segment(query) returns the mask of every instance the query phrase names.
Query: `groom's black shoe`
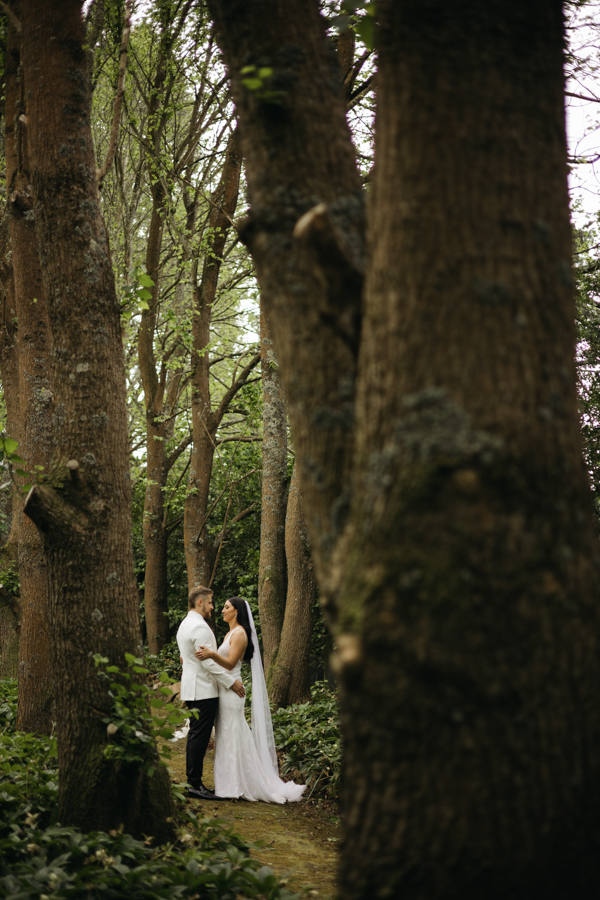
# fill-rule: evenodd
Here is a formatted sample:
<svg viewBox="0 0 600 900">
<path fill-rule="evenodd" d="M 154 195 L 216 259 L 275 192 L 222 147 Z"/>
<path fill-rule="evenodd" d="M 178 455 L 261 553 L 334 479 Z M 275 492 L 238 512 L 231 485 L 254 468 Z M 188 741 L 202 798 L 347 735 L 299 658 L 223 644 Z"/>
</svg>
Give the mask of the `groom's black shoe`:
<svg viewBox="0 0 600 900">
<path fill-rule="evenodd" d="M 188 787 L 187 792 L 187 796 L 191 798 L 213 801 L 220 801 L 224 799 L 218 796 L 201 784 L 198 788 Z"/>
</svg>

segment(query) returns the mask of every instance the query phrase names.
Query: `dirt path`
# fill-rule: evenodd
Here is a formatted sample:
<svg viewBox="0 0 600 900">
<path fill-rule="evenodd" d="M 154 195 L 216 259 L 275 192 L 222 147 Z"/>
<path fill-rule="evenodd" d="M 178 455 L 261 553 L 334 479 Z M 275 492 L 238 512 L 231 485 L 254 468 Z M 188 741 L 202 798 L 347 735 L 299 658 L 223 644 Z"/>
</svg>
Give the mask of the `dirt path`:
<svg viewBox="0 0 600 900">
<path fill-rule="evenodd" d="M 213 803 L 191 800 L 196 813 L 226 821 L 250 843 L 261 842 L 261 849 L 251 849 L 251 854 L 288 881 L 288 888 L 296 890 L 310 885 L 320 900 L 335 897 L 335 880 L 337 859 L 336 844 L 339 837 L 339 820 L 334 810 L 303 801 L 282 806 L 260 802 L 252 803 L 244 801 L 222 801 Z M 185 739 L 172 744 L 173 751 L 169 767 L 176 782 L 185 781 Z M 209 752 L 206 757 L 204 779 L 208 786 L 213 786 L 213 753 Z"/>
</svg>

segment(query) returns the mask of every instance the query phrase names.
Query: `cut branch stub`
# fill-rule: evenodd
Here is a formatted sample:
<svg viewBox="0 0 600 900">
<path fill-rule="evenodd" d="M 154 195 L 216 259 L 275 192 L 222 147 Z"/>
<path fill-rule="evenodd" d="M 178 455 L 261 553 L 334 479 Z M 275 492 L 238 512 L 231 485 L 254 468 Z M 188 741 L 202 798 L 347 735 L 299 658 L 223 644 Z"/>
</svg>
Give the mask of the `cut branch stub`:
<svg viewBox="0 0 600 900">
<path fill-rule="evenodd" d="M 365 271 L 364 259 L 358 256 L 335 223 L 325 203 L 319 203 L 304 214 L 297 221 L 293 231 L 293 237 L 311 246 L 317 253 L 323 266 L 329 268 L 330 266 L 346 268 L 354 272 L 361 282 L 364 277 Z M 334 260 L 330 259 L 333 252 Z"/>
<path fill-rule="evenodd" d="M 357 240 L 355 231 L 345 234 L 343 229 L 336 223 L 333 211 L 324 203 L 319 203 L 301 216 L 293 228 L 293 238 L 307 249 L 328 287 L 329 306 L 321 315 L 351 347 L 357 354 L 361 328 L 360 307 L 365 271 L 365 251 L 363 239 Z"/>
<path fill-rule="evenodd" d="M 79 465 L 78 460 L 72 459 L 67 462 L 66 466 L 69 472 L 71 479 L 73 483 L 77 483 L 80 478 Z"/>
<path fill-rule="evenodd" d="M 33 204 L 29 195 L 20 191 L 13 191 L 10 196 L 10 201 L 12 205 L 22 212 L 23 212 L 33 209 Z"/>
<path fill-rule="evenodd" d="M 65 500 L 58 490 L 48 485 L 36 484 L 30 490 L 24 503 L 24 512 L 34 523 L 41 532 L 45 534 L 51 531 L 59 533 L 69 533 L 73 536 L 86 534 L 88 529 L 88 518 L 81 510 Z"/>
</svg>

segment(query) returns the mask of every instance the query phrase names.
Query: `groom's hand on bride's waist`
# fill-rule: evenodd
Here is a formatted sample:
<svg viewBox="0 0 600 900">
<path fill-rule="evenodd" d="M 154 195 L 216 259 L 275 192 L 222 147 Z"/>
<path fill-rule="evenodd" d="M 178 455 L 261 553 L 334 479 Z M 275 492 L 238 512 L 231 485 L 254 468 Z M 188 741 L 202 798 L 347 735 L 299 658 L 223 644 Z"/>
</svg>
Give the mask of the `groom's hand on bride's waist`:
<svg viewBox="0 0 600 900">
<path fill-rule="evenodd" d="M 245 697 L 245 689 L 242 682 L 238 679 L 232 684 L 231 688 L 236 694 L 242 698 Z"/>
</svg>

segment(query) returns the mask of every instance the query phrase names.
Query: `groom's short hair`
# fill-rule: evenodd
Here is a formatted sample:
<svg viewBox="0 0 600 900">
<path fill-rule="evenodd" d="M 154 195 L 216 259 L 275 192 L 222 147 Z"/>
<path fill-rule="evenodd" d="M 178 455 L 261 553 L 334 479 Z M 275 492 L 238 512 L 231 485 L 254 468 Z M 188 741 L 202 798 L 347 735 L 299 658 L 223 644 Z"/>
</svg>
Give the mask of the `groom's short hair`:
<svg viewBox="0 0 600 900">
<path fill-rule="evenodd" d="M 208 598 L 212 597 L 213 593 L 212 589 L 202 586 L 196 586 L 189 591 L 188 598 L 188 609 L 191 610 L 195 609 L 196 603 L 199 598 Z"/>
</svg>

